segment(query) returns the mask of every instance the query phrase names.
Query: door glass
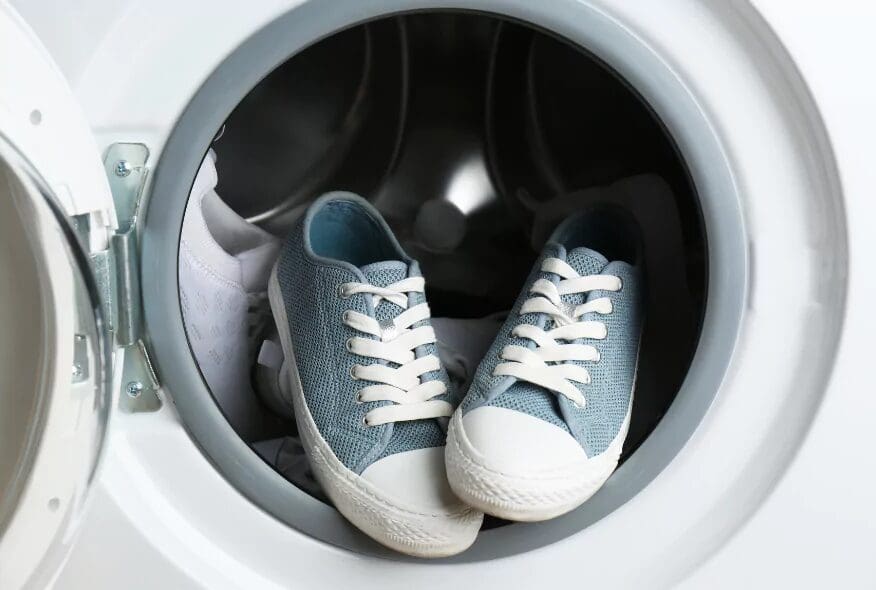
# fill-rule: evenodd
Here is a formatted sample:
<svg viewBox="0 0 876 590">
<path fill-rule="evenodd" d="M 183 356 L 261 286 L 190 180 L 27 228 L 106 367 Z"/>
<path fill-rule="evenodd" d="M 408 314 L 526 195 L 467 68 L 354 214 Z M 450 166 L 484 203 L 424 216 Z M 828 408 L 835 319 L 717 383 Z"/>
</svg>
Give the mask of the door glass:
<svg viewBox="0 0 876 590">
<path fill-rule="evenodd" d="M 109 347 L 97 292 L 87 256 L 48 187 L 15 150 L 3 142 L 0 135 L 0 557 L 7 566 L 0 574 L 0 587 L 17 587 L 28 582 L 37 568 L 45 573 L 48 558 L 62 559 L 58 545 L 69 544 L 68 529 L 78 521 L 100 457 L 110 406 Z"/>
</svg>

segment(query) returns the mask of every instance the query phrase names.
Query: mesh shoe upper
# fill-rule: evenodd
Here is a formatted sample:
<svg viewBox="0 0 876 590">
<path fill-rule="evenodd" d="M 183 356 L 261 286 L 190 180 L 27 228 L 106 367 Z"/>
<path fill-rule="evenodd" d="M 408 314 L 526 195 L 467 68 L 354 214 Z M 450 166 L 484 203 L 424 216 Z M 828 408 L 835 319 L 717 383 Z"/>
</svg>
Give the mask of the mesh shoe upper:
<svg viewBox="0 0 876 590">
<path fill-rule="evenodd" d="M 461 407 L 464 412 L 483 406 L 494 406 L 526 413 L 552 424 L 574 436 L 591 458 L 602 453 L 619 432 L 628 410 L 635 376 L 642 322 L 642 287 L 639 269 L 625 262 L 618 261 L 610 262 L 600 253 L 585 247 L 577 247 L 568 252 L 556 235 L 545 247 L 511 312 L 477 371 L 474 381 Z M 534 348 L 534 342 L 510 334 L 516 326 L 526 323 L 549 329 L 552 321 L 548 315 L 535 313 L 519 314 L 522 305 L 530 296 L 529 289 L 536 280 L 543 279 L 558 283 L 558 276 L 540 270 L 546 258 L 557 258 L 566 262 L 581 276 L 607 274 L 619 277 L 624 285 L 619 292 L 597 291 L 562 296 L 563 304 L 578 305 L 606 296 L 612 301 L 613 311 L 607 315 L 592 313 L 581 316 L 580 321 L 593 320 L 601 322 L 608 328 L 605 340 L 587 340 L 586 344 L 595 346 L 600 355 L 600 361 L 571 361 L 587 369 L 592 380 L 587 384 L 576 384 L 586 400 L 585 406 L 580 408 L 563 396 L 537 385 L 506 376 L 495 376 L 493 372 L 501 361 L 500 354 L 508 344 Z"/>
<path fill-rule="evenodd" d="M 445 440 L 444 430 L 437 419 L 423 419 L 368 426 L 364 424 L 365 415 L 373 408 L 393 404 L 388 401 L 359 403 L 356 394 L 370 382 L 352 376 L 353 367 L 379 361 L 354 354 L 345 345 L 348 339 L 364 335 L 342 322 L 345 311 L 353 311 L 368 315 L 379 321 L 391 320 L 403 310 L 389 301 L 380 301 L 374 307 L 367 294 L 356 294 L 346 298 L 339 296 L 340 286 L 347 283 L 365 283 L 383 287 L 406 278 L 421 276 L 418 264 L 407 257 L 370 205 L 352 195 L 348 197 L 362 211 L 372 211 L 373 224 L 368 227 L 369 236 L 353 235 L 356 226 L 346 228 L 343 216 L 360 214 L 340 207 L 332 211 L 331 228 L 312 227 L 313 214 L 326 200 L 338 199 L 337 193 L 315 202 L 307 216 L 298 223 L 283 247 L 277 267 L 277 276 L 290 325 L 296 362 L 306 403 L 321 434 L 341 462 L 357 474 L 380 458 L 410 450 L 442 446 Z M 313 250 L 313 241 L 335 239 L 323 232 L 339 231 L 351 240 L 351 252 L 375 247 L 367 243 L 369 239 L 383 241 L 381 256 L 392 255 L 390 259 L 359 265 L 318 255 Z M 441 380 L 447 387 L 447 393 L 435 399 L 452 400 L 451 385 L 444 369 L 422 375 L 422 381 Z M 416 357 L 436 353 L 434 345 L 424 345 L 415 350 Z M 422 293 L 411 293 L 409 297 L 411 306 L 425 301 Z M 422 320 L 419 325 L 428 324 L 429 320 Z"/>
</svg>

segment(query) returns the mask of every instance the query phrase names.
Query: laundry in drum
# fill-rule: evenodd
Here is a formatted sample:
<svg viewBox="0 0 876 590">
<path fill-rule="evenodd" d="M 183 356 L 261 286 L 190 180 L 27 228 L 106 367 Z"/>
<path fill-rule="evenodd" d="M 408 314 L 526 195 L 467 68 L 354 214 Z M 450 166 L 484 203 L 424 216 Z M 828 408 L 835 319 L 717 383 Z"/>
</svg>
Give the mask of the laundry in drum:
<svg viewBox="0 0 876 590">
<path fill-rule="evenodd" d="M 260 82 L 228 116 L 203 162 L 191 192 L 180 247 L 180 297 L 191 350 L 211 395 L 233 430 L 288 486 L 260 479 L 283 504 L 265 504 L 265 495 L 252 497 L 270 513 L 316 536 L 361 550 L 433 558 L 452 556 L 491 541 L 477 532 L 524 522 L 568 518 L 612 480 L 612 474 L 653 430 L 678 390 L 697 339 L 703 299 L 704 249 L 692 189 L 670 142 L 633 93 L 574 48 L 518 25 L 474 16 L 436 19 L 412 16 L 342 31 L 287 61 Z M 402 96 L 389 91 L 403 86 L 393 62 L 402 48 L 428 67 Z M 347 532 L 336 532 L 322 514 L 306 524 L 295 514 L 320 508 L 343 515 Z M 429 31 L 455 30 L 469 39 L 467 60 Z M 359 68 L 362 44 L 369 46 L 370 68 Z M 430 76 L 444 76 L 446 82 L 425 93 Z M 542 133 L 538 148 L 526 129 Z"/>
<path fill-rule="evenodd" d="M 420 265 L 407 254 L 377 208 L 353 193 L 330 192 L 309 205 L 282 241 L 236 214 L 217 194 L 216 155 L 211 152 L 204 160 L 193 187 L 181 239 L 180 285 L 182 308 L 192 348 L 207 382 L 240 431 L 253 440 L 253 449 L 303 491 L 334 506 L 356 527 L 386 547 L 416 557 L 445 557 L 464 551 L 474 542 L 485 513 L 506 520 L 530 521 L 553 518 L 577 507 L 599 489 L 617 465 L 629 425 L 643 320 L 642 239 L 634 217 L 617 206 L 604 205 L 567 217 L 547 241 L 511 310 L 479 318 L 432 318 Z"/>
</svg>

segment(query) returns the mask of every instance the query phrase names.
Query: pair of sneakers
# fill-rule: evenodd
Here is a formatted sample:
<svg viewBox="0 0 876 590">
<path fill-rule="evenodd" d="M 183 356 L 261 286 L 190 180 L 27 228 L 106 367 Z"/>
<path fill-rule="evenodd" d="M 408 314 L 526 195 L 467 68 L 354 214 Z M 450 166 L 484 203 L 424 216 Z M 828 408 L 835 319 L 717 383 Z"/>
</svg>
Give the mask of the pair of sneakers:
<svg viewBox="0 0 876 590">
<path fill-rule="evenodd" d="M 485 513 L 510 520 L 533 521 L 549 519 L 574 509 L 595 493 L 616 467 L 630 419 L 642 322 L 641 282 L 633 243 L 622 219 L 609 212 L 594 211 L 565 220 L 549 240 L 461 403 L 440 362 L 419 264 L 406 255 L 381 216 L 368 202 L 350 193 L 329 193 L 313 203 L 284 244 L 269 283 L 269 297 L 289 369 L 287 391 L 314 474 L 337 509 L 354 525 L 385 546 L 416 557 L 441 557 L 459 553 L 474 543 Z"/>
</svg>

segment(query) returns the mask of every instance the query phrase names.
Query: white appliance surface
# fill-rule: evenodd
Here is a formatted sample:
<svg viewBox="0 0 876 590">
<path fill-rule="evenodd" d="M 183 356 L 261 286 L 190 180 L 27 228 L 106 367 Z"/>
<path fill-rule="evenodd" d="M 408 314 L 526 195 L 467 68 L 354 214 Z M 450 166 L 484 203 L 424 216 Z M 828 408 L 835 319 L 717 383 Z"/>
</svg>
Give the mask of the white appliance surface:
<svg viewBox="0 0 876 590">
<path fill-rule="evenodd" d="M 675 461 L 644 490 L 650 498 L 637 497 L 584 532 L 529 554 L 486 562 L 447 566 L 377 560 L 325 545 L 286 526 L 245 499 L 212 466 L 186 432 L 170 402 L 153 414 L 113 413 L 102 464 L 91 490 L 90 504 L 55 582 L 57 588 L 139 588 L 430 587 L 508 587 L 508 579 L 537 583 L 545 576 L 572 584 L 683 586 L 691 588 L 782 587 L 872 587 L 876 582 L 876 465 L 872 450 L 876 441 L 876 399 L 871 381 L 872 333 L 876 325 L 876 267 L 869 259 L 876 251 L 873 144 L 876 133 L 876 83 L 871 60 L 876 53 L 876 5 L 852 0 L 827 4 L 753 0 L 754 5 L 788 52 L 817 108 L 836 160 L 845 208 L 849 270 L 845 317 L 832 374 L 814 418 L 785 472 L 766 490 L 755 476 L 748 484 L 727 487 L 690 528 L 691 540 L 664 524 L 698 502 L 697 495 L 718 480 L 691 481 L 687 494 L 669 493 L 663 479 L 699 453 L 713 422 L 712 409 Z M 297 4 L 294 0 L 266 0 L 259 3 L 99 0 L 69 3 L 46 0 L 20 0 L 12 4 L 34 30 L 68 80 L 102 151 L 117 140 L 147 143 L 155 160 L 188 100 L 218 63 L 251 33 Z M 617 545 L 613 559 L 588 567 L 588 544 L 596 540 Z M 603 10 L 627 13 L 650 10 L 647 2 L 606 2 Z M 645 562 L 632 559 L 637 547 L 660 543 Z M 710 520 L 717 537 L 699 538 L 704 520 Z M 790 450 L 759 446 L 765 457 Z M 749 412 L 758 412 L 758 395 L 751 395 Z M 749 511 L 750 498 L 763 498 Z M 701 550 L 678 549 L 700 545 Z"/>
</svg>

